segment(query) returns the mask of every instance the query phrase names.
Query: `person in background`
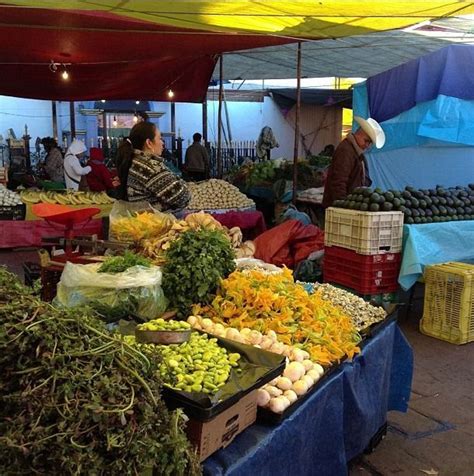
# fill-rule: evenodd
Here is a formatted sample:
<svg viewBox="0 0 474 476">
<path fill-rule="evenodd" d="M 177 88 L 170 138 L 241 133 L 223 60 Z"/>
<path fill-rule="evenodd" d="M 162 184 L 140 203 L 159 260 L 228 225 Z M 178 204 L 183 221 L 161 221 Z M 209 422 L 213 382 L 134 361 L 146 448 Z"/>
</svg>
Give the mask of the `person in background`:
<svg viewBox="0 0 474 476">
<path fill-rule="evenodd" d="M 108 169 L 104 163 L 104 155 L 102 149 L 94 147 L 90 149 L 90 156 L 88 164 L 91 168 L 91 172 L 86 176 L 88 185 L 90 190 L 96 192 L 107 192 L 113 195 L 120 182 L 117 176 L 116 176 Z"/>
<path fill-rule="evenodd" d="M 208 153 L 205 147 L 201 143 L 202 135 L 196 132 L 193 136 L 193 144 L 187 148 L 185 156 L 185 164 L 184 168 L 189 179 L 195 181 L 201 181 L 209 178 L 210 162 Z"/>
<path fill-rule="evenodd" d="M 327 157 L 331 157 L 334 155 L 335 149 L 334 145 L 330 144 L 329 144 L 324 147 L 324 149 L 318 154 L 321 156 Z"/>
<path fill-rule="evenodd" d="M 46 152 L 45 162 L 44 169 L 48 176 L 51 181 L 64 184 L 65 179 L 64 176 L 64 160 L 61 152 L 55 139 L 51 137 L 45 137 L 40 141 Z"/>
<path fill-rule="evenodd" d="M 140 122 L 133 127 L 128 138 L 121 142 L 117 156 L 117 166 L 120 183 L 117 196 L 120 199 L 132 202 L 141 201 L 147 201 L 154 207 L 164 211 L 178 211 L 186 207 L 191 197 L 186 183 L 167 168 L 161 155 L 163 150 L 163 143 L 160 132 L 154 124 L 149 122 Z"/>
<path fill-rule="evenodd" d="M 92 167 L 88 166 L 83 167 L 81 164 L 81 160 L 84 156 L 87 149 L 84 143 L 75 138 L 67 150 L 64 160 L 64 177 L 66 185 L 66 188 L 71 189 L 76 191 L 79 190 L 79 185 L 81 181 L 81 177 L 90 173 Z"/>
<path fill-rule="evenodd" d="M 353 133 L 349 133 L 345 139 L 339 144 L 335 151 L 329 168 L 324 191 L 323 202 L 322 204 L 324 208 L 332 206 L 334 200 L 343 199 L 352 192 L 355 188 L 363 186 L 370 186 L 372 182 L 368 172 L 367 162 L 364 153 L 373 143 L 378 148 L 382 148 L 385 142 L 385 135 L 383 129 L 374 119 L 370 118 L 366 120 L 355 115 L 354 120 L 361 126 Z"/>
</svg>

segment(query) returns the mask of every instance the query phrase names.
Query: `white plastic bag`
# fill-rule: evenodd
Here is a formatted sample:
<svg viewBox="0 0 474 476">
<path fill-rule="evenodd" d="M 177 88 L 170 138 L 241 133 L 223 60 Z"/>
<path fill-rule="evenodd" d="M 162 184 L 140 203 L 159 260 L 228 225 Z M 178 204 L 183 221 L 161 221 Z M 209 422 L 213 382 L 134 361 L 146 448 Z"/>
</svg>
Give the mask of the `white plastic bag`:
<svg viewBox="0 0 474 476">
<path fill-rule="evenodd" d="M 148 267 L 134 266 L 121 273 L 101 273 L 97 272 L 102 263 L 82 265 L 68 262 L 65 266 L 57 290 L 56 301 L 67 307 L 73 307 L 83 305 L 89 305 L 102 314 L 107 321 L 115 321 L 133 315 L 145 320 L 153 319 L 160 313 L 165 311 L 168 303 L 161 287 L 162 277 L 161 268 L 154 266 Z"/>
</svg>

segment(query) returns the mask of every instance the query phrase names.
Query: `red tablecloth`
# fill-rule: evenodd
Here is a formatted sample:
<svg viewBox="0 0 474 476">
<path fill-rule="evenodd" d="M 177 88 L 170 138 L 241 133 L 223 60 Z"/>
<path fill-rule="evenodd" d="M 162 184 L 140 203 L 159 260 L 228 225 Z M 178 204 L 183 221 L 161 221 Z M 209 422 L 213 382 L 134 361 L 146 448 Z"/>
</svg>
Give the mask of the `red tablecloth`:
<svg viewBox="0 0 474 476">
<path fill-rule="evenodd" d="M 263 214 L 259 211 L 244 211 L 240 212 L 236 211 L 232 211 L 221 214 L 211 214 L 215 219 L 228 228 L 239 227 L 249 239 L 252 239 L 264 232 L 266 230 L 266 226 Z"/>
<path fill-rule="evenodd" d="M 43 220 L 36 220 L 34 221 L 0 221 L 0 248 L 30 247 L 35 246 L 41 246 L 41 240 L 45 237 L 59 237 L 64 235 L 64 227 L 52 225 Z M 84 224 L 79 224 L 74 230 L 76 235 L 89 235 L 96 234 L 102 238 L 102 219 L 93 219 Z"/>
</svg>

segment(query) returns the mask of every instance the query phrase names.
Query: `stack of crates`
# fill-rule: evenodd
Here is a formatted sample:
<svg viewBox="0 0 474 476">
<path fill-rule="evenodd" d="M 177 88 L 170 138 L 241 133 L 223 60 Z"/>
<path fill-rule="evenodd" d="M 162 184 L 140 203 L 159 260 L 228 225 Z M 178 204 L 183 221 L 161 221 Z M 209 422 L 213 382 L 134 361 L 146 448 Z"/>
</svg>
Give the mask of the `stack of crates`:
<svg viewBox="0 0 474 476">
<path fill-rule="evenodd" d="M 423 316 L 420 322 L 420 329 L 422 333 L 455 344 L 462 344 L 474 341 L 474 265 L 462 263 L 453 262 L 443 264 L 426 266 L 425 271 L 425 291 Z"/>
<path fill-rule="evenodd" d="M 324 281 L 342 287 L 356 293 L 369 300 L 393 300 L 398 290 L 398 276 L 400 268 L 404 217 L 402 212 L 366 212 L 336 208 L 326 209 L 325 236 Z M 379 296 L 391 296 L 386 299 Z"/>
</svg>

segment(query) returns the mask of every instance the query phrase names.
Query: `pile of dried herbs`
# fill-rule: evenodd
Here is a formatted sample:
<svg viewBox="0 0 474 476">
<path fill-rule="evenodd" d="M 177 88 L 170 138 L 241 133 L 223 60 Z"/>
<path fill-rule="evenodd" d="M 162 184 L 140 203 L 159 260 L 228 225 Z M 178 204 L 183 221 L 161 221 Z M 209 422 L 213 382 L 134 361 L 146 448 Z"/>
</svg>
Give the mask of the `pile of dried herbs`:
<svg viewBox="0 0 474 476">
<path fill-rule="evenodd" d="M 57 309 L 37 298 L 4 268 L 0 270 L 0 475 L 33 474 L 63 475 L 68 474 L 113 475 L 138 474 L 153 466 L 159 475 L 194 474 L 199 473 L 199 467 L 183 432 L 181 413 L 167 411 L 160 397 L 160 383 L 156 376 L 157 362 L 151 362 L 138 350 L 111 336 L 92 312 L 85 309 Z"/>
<path fill-rule="evenodd" d="M 187 231 L 181 234 L 179 238 L 172 243 L 166 254 L 166 262 L 162 269 L 163 273 L 162 289 L 170 302 L 170 307 L 177 308 L 179 317 L 187 317 L 191 311 L 192 304 L 201 303 L 211 303 L 220 281 L 228 276 L 235 268 L 235 254 L 228 239 L 221 230 L 200 229 Z"/>
</svg>

